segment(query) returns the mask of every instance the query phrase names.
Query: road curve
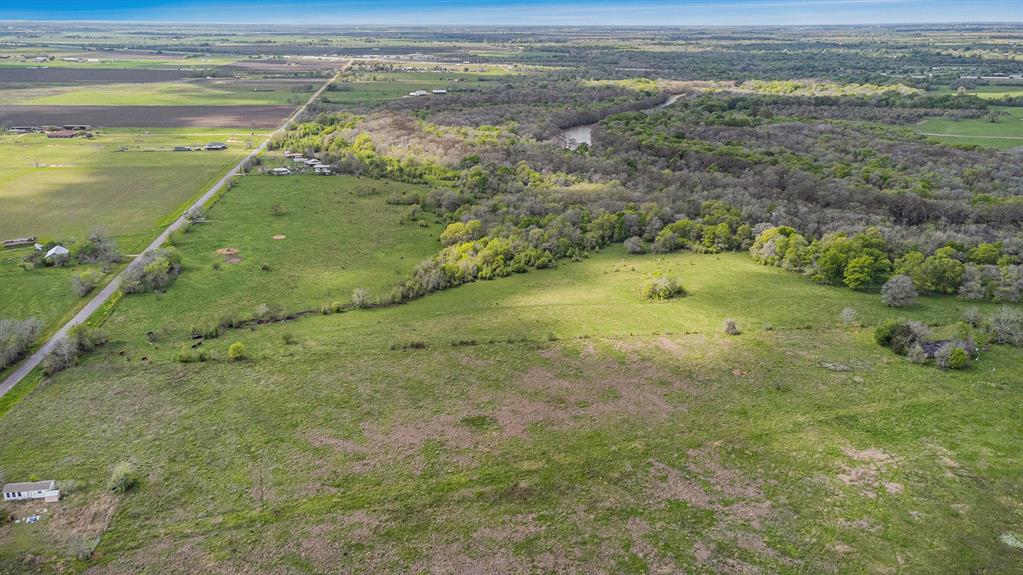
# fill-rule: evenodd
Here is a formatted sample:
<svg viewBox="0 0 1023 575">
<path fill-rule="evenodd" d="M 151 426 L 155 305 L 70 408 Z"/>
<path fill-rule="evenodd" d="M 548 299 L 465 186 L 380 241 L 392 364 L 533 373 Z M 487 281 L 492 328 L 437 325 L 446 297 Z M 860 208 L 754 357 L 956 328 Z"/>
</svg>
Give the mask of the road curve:
<svg viewBox="0 0 1023 575">
<path fill-rule="evenodd" d="M 44 360 L 62 338 L 66 336 L 73 327 L 84 322 L 113 296 L 120 287 L 128 271 L 138 264 L 142 255 L 147 251 L 161 247 L 171 234 L 184 226 L 186 222 L 185 213 L 194 207 L 202 207 L 227 184 L 229 180 L 240 173 L 245 163 L 264 151 L 273 137 L 285 131 L 288 125 L 303 114 L 311 103 L 315 101 L 339 75 L 347 69 L 351 62 L 346 63 L 279 127 L 268 135 L 266 139 L 254 150 L 242 159 L 190 206 L 139 254 L 73 317 L 31 355 L 20 362 L 10 374 L 0 384 L 0 398 L 7 393 Z"/>
</svg>

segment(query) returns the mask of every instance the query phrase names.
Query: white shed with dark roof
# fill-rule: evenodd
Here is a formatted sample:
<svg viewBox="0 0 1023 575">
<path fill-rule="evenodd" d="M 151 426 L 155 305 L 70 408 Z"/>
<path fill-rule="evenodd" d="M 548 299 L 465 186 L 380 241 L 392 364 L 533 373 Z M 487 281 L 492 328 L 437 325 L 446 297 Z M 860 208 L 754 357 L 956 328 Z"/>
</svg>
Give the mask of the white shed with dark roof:
<svg viewBox="0 0 1023 575">
<path fill-rule="evenodd" d="M 8 483 L 3 486 L 3 499 L 6 501 L 17 501 L 33 499 L 43 499 L 48 502 L 57 501 L 60 499 L 60 491 L 56 489 L 54 480 L 14 483 Z"/>
</svg>

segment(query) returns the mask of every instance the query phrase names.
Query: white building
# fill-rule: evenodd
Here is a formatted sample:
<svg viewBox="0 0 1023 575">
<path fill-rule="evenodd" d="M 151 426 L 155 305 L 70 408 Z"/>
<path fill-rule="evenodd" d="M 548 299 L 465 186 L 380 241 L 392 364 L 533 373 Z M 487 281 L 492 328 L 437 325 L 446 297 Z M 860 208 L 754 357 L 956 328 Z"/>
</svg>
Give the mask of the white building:
<svg viewBox="0 0 1023 575">
<path fill-rule="evenodd" d="M 47 502 L 54 502 L 60 500 L 60 491 L 56 489 L 55 481 L 54 480 L 43 481 L 16 483 L 10 483 L 3 486 L 3 499 L 6 501 L 18 501 L 32 499 L 43 499 Z"/>
<path fill-rule="evenodd" d="M 63 256 L 67 256 L 70 251 L 62 246 L 58 245 L 47 251 L 44 257 L 45 259 L 49 259 L 52 257 Z"/>
<path fill-rule="evenodd" d="M 271 174 L 274 175 L 282 176 L 286 175 L 290 175 L 291 173 L 290 169 L 283 167 L 279 167 L 271 169 Z"/>
</svg>

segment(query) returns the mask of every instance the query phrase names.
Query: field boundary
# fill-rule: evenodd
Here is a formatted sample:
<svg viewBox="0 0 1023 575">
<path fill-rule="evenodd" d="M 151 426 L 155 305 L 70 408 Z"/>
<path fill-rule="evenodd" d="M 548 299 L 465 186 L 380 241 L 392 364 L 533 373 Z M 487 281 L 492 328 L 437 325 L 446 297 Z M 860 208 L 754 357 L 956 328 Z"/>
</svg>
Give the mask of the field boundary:
<svg viewBox="0 0 1023 575">
<path fill-rule="evenodd" d="M 85 305 L 81 310 L 65 323 L 46 341 L 28 357 L 22 360 L 8 376 L 0 384 L 0 399 L 9 392 L 41 363 L 72 328 L 87 321 L 93 313 L 99 309 L 120 291 L 120 287 L 128 271 L 137 265 L 142 255 L 147 251 L 160 248 L 173 233 L 185 226 L 187 217 L 182 213 L 168 226 L 138 255 L 130 262 Z M 240 160 L 211 186 L 206 192 L 190 205 L 188 209 L 205 206 L 209 201 L 224 189 L 233 178 L 242 172 L 244 167 L 253 159 L 266 150 L 273 138 L 281 133 L 306 111 L 311 104 L 324 93 L 329 85 L 336 81 L 339 77 L 350 65 L 350 60 L 343 65 L 275 130 L 266 135 L 261 144 Z"/>
</svg>

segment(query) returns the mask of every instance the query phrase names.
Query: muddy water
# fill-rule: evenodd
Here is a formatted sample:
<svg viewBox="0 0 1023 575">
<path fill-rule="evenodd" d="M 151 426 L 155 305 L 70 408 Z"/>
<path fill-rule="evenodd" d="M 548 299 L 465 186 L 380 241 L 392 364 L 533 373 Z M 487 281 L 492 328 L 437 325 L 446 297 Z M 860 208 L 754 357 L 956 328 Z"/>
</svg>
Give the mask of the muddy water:
<svg viewBox="0 0 1023 575">
<path fill-rule="evenodd" d="M 584 143 L 588 145 L 592 144 L 592 131 L 597 123 L 588 124 L 573 126 L 563 130 L 557 139 L 561 146 L 565 148 L 572 149 Z M 646 109 L 641 111 L 650 112 L 665 108 L 676 102 L 683 94 L 670 95 L 666 101 L 651 108 Z"/>
</svg>

